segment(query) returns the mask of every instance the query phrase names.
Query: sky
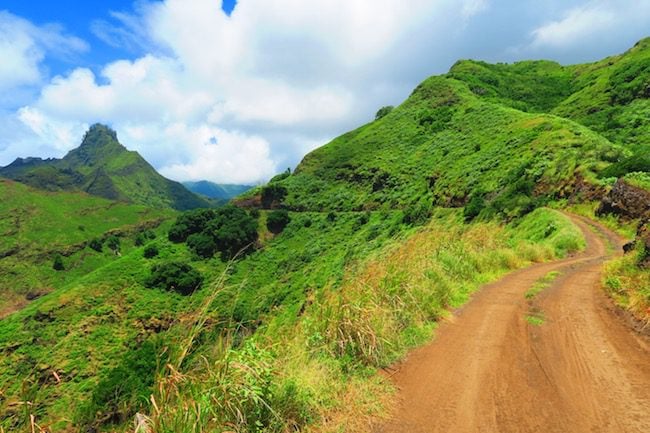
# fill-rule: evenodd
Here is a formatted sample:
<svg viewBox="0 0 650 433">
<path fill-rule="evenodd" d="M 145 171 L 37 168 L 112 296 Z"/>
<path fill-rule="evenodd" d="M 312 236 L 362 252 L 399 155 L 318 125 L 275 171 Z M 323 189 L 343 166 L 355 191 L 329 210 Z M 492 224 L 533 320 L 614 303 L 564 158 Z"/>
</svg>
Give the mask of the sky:
<svg viewBox="0 0 650 433">
<path fill-rule="evenodd" d="M 399 104 L 427 76 L 445 73 L 456 60 L 470 58 L 500 63 L 543 58 L 566 64 L 592 61 L 625 51 L 641 38 L 650 36 L 650 0 L 410 0 L 406 2 L 391 0 L 105 0 L 93 3 L 85 0 L 0 0 L 0 165 L 7 165 L 18 157 L 61 157 L 79 145 L 86 129 L 96 121 L 112 126 L 127 149 L 137 150 L 164 175 L 175 180 L 209 180 L 221 183 L 260 183 L 289 167 L 295 167 L 305 154 L 341 134 L 372 120 L 379 107 Z"/>
</svg>

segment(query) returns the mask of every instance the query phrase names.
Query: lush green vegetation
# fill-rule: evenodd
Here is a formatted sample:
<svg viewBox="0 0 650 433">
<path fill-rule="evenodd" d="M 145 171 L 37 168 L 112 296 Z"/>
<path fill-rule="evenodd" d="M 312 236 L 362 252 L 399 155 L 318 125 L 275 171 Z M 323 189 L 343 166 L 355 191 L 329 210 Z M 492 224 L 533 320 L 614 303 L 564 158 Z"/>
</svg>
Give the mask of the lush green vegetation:
<svg viewBox="0 0 650 433">
<path fill-rule="evenodd" d="M 113 242 L 122 243 L 120 248 L 124 253 L 133 247 L 133 237 L 151 227 L 157 227 L 167 219 L 172 217 L 174 213 L 114 202 L 82 193 L 57 192 L 45 193 L 16 182 L 0 179 L 0 293 L 0 317 L 26 304 L 28 300 L 41 296 L 69 283 L 116 259 L 115 253 L 107 247 L 102 249 L 103 242 L 113 235 Z M 59 261 L 65 268 L 65 272 L 58 272 L 53 266 L 56 257 L 60 257 Z"/>
<path fill-rule="evenodd" d="M 81 191 L 113 200 L 125 201 L 152 207 L 169 207 L 181 210 L 210 206 L 209 202 L 192 193 L 179 183 L 168 180 L 156 172 L 137 152 L 129 151 L 118 142 L 116 132 L 104 125 L 96 124 L 86 133 L 80 147 L 71 151 L 61 160 L 54 159 L 46 160 L 34 159 L 18 160 L 6 167 L 0 169 L 0 176 L 10 178 L 38 188 L 53 191 L 66 190 Z"/>
<path fill-rule="evenodd" d="M 200 209 L 180 214 L 125 205 L 79 194 L 37 192 L 13 182 L 1 182 L 0 187 L 22 191 L 3 204 L 0 231 L 16 229 L 11 214 L 35 207 L 10 239 L 32 239 L 33 249 L 42 248 L 44 258 L 23 269 L 8 255 L 0 263 L 13 263 L 5 278 L 50 278 L 56 288 L 0 321 L 0 424 L 5 431 L 29 430 L 32 421 L 56 431 L 133 432 L 133 418 L 156 433 L 202 433 L 210 431 L 269 432 L 301 431 L 317 424 L 319 431 L 359 431 L 391 393 L 376 372 L 431 336 L 439 319 L 466 300 L 480 286 L 526 264 L 562 257 L 585 246 L 579 230 L 560 212 L 543 207 L 547 203 L 578 202 L 606 189 L 614 176 L 625 176 L 637 185 L 645 185 L 646 175 L 630 158 L 648 125 L 647 115 L 613 129 L 585 104 L 600 103 L 619 114 L 610 118 L 620 121 L 648 102 L 636 76 L 615 72 L 645 59 L 648 44 L 645 40 L 627 54 L 595 64 L 565 67 L 549 62 L 522 62 L 510 66 L 461 61 L 447 75 L 428 79 L 398 108 L 382 109 L 375 120 L 307 155 L 295 172 L 285 171 L 237 201 L 243 208 Z M 612 292 L 634 311 L 647 307 L 647 272 L 630 265 L 643 254 L 640 250 L 609 274 Z M 93 157 L 100 148 L 108 171 L 132 166 L 132 154 L 120 148 L 110 130 L 99 128 L 67 160 L 76 162 Z M 76 182 L 76 172 L 55 170 L 45 161 L 20 162 L 64 182 Z M 132 189 L 109 176 L 98 175 L 92 190 L 113 194 Z M 84 245 L 67 256 L 58 245 Z M 63 270 L 52 269 L 58 253 L 62 256 Z M 531 313 L 531 323 L 539 324 L 543 317 Z M 14 245 L 2 239 L 2 252 Z M 636 74 L 644 77 L 646 69 L 639 65 Z"/>
</svg>

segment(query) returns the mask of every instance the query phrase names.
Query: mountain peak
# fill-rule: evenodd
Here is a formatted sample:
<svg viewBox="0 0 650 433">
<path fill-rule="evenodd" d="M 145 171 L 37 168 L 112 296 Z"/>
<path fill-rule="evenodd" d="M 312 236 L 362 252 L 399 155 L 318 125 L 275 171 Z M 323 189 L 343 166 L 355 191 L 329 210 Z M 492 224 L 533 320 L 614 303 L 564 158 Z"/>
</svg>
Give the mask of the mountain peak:
<svg viewBox="0 0 650 433">
<path fill-rule="evenodd" d="M 117 144 L 121 147 L 123 147 L 119 142 L 117 138 L 117 134 L 114 130 L 107 126 L 99 123 L 96 123 L 90 127 L 88 131 L 85 134 L 80 147 L 100 147 Z"/>
</svg>

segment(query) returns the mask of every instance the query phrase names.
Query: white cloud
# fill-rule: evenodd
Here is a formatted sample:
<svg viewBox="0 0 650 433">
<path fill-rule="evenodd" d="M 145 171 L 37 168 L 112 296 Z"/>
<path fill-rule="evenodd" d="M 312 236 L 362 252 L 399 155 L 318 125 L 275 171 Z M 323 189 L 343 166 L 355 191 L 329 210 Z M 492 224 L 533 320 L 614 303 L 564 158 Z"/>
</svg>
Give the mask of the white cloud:
<svg viewBox="0 0 650 433">
<path fill-rule="evenodd" d="M 461 12 L 462 16 L 466 19 L 468 19 L 474 16 L 487 10 L 489 6 L 489 0 L 465 0 Z"/>
<path fill-rule="evenodd" d="M 612 34 L 620 34 L 625 32 L 625 27 L 634 27 L 639 23 L 647 23 L 650 19 L 650 0 L 600 0 L 598 1 L 589 1 L 579 6 L 564 11 L 561 18 L 547 22 L 532 31 L 532 37 L 531 48 L 546 48 L 561 49 L 577 47 L 584 47 L 585 41 L 596 39 L 610 39 Z"/>
<path fill-rule="evenodd" d="M 53 25 L 48 25 L 40 27 L 34 25 L 29 22 L 6 11 L 0 11 L 0 64 L 0 91 L 5 92 L 19 86 L 38 84 L 42 77 L 41 62 L 45 59 L 46 52 L 59 57 L 68 57 L 88 48 L 85 42 L 77 38 L 64 34 L 61 28 Z"/>
<path fill-rule="evenodd" d="M 594 52 L 602 53 L 603 38 L 612 39 L 612 31 L 628 31 L 624 48 L 650 20 L 650 0 L 591 1 L 573 0 L 519 0 L 502 3 L 485 0 L 412 0 L 406 4 L 389 0 L 241 0 L 230 17 L 223 13 L 218 0 L 168 0 L 137 3 L 133 14 L 112 11 L 109 21 L 96 20 L 91 26 L 96 36 L 111 46 L 145 54 L 133 60 L 118 60 L 95 69 L 77 67 L 67 74 L 49 79 L 37 96 L 15 112 L 12 122 L 23 138 L 9 142 L 0 136 L 0 164 L 12 157 L 34 155 L 57 156 L 78 145 L 86 125 L 99 121 L 110 124 L 127 147 L 137 150 L 165 174 L 180 180 L 204 178 L 221 182 L 253 182 L 270 177 L 275 169 L 293 165 L 305 152 L 371 119 L 379 106 L 399 103 L 421 80 L 434 73 L 444 72 L 457 58 L 477 57 L 489 60 L 508 60 L 566 53 L 571 46 L 584 52 L 587 39 Z M 24 55 L 6 51 L 16 65 L 4 75 L 36 84 L 42 77 L 42 58 L 52 52 L 62 56 L 84 47 L 58 30 L 48 37 L 38 37 L 39 32 L 26 32 L 26 43 L 14 37 L 11 47 Z M 506 49 L 513 44 L 520 44 L 516 53 Z M 3 42 L 0 14 L 0 48 Z M 0 63 L 0 90 L 3 83 Z"/>
</svg>

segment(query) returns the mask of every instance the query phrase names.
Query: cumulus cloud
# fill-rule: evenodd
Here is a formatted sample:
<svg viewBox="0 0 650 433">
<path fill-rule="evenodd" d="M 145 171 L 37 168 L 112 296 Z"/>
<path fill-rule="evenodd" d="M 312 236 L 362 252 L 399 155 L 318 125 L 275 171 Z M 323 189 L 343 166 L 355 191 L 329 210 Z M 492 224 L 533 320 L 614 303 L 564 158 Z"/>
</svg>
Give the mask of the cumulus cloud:
<svg viewBox="0 0 650 433">
<path fill-rule="evenodd" d="M 25 20 L 6 11 L 0 11 L 0 64 L 0 92 L 6 92 L 20 86 L 38 84 L 43 76 L 41 64 L 45 57 L 46 53 L 59 57 L 68 57 L 88 49 L 87 43 L 78 38 L 65 34 L 63 30 L 56 25 L 36 26 Z"/>
<path fill-rule="evenodd" d="M 532 41 L 530 45 L 533 48 L 542 48 L 565 49 L 579 47 L 583 47 L 586 40 L 601 39 L 605 40 L 611 39 L 611 35 L 625 33 L 627 28 L 632 28 L 641 23 L 647 23 L 650 19 L 650 0 L 598 0 L 587 2 L 579 6 L 571 8 L 563 12 L 560 18 L 547 22 L 531 31 Z"/>
<path fill-rule="evenodd" d="M 125 146 L 137 150 L 165 175 L 179 180 L 206 179 L 221 182 L 258 182 L 297 162 L 304 153 L 369 120 L 380 106 L 399 103 L 419 82 L 431 74 L 444 72 L 458 58 L 476 57 L 501 61 L 541 56 L 574 58 L 578 49 L 596 58 L 616 51 L 634 41 L 650 18 L 650 0 L 591 1 L 573 0 L 522 0 L 500 3 L 483 0 L 411 0 L 408 5 L 390 0 L 241 0 L 230 17 L 223 12 L 218 0 L 168 0 L 136 3 L 134 13 L 114 12 L 90 25 L 95 35 L 110 46 L 146 54 L 134 59 L 114 61 L 99 68 L 78 67 L 63 76 L 50 77 L 37 96 L 13 113 L 12 125 L 21 135 L 8 146 L 0 136 L 0 165 L 13 156 L 27 156 L 37 151 L 43 156 L 59 156 L 79 143 L 87 125 L 99 121 L 113 125 Z M 35 83 L 42 79 L 42 57 L 58 50 L 61 56 L 84 48 L 83 43 L 58 30 L 44 39 L 31 29 L 24 41 L 16 37 L 6 46 L 23 54 L 6 51 L 18 65 L 4 75 Z M 617 44 L 606 52 L 598 33 Z M 4 42 L 0 14 L 0 48 Z M 517 51 L 507 48 L 519 43 Z"/>
</svg>

